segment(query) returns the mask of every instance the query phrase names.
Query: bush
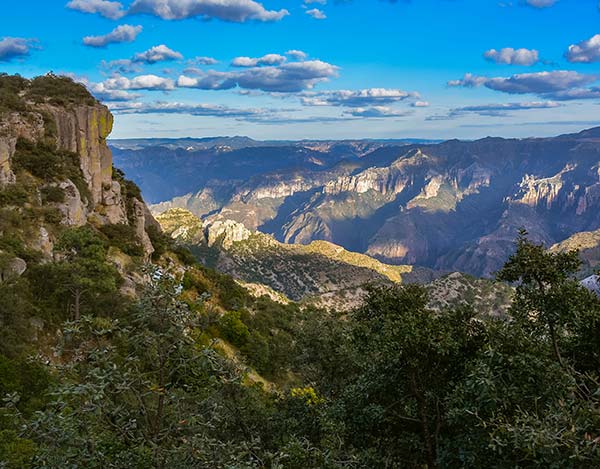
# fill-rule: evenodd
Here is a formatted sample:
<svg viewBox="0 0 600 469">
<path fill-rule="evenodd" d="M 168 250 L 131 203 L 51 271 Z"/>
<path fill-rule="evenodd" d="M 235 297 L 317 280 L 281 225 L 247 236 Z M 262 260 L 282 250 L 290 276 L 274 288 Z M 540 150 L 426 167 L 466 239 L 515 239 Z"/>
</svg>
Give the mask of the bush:
<svg viewBox="0 0 600 469">
<path fill-rule="evenodd" d="M 49 102 L 55 105 L 64 106 L 70 104 L 83 104 L 92 106 L 97 104 L 97 100 L 91 95 L 84 85 L 77 83 L 71 78 L 64 76 L 58 76 L 51 73 L 44 76 L 40 76 L 35 78 L 30 81 L 27 97 L 37 102 Z"/>
<path fill-rule="evenodd" d="M 189 249 L 183 246 L 175 246 L 172 250 L 177 256 L 179 260 L 183 263 L 188 266 L 193 266 L 199 263 L 198 261 Z"/>
<path fill-rule="evenodd" d="M 88 186 L 81 170 L 79 156 L 75 153 L 59 150 L 55 146 L 45 143 L 34 143 L 22 138 L 18 140 L 15 153 L 13 157 L 13 167 L 17 170 L 24 170 L 36 177 L 48 182 L 62 181 L 68 179 L 74 183 L 83 199 L 90 200 L 91 196 Z M 53 195 L 57 197 L 56 191 Z"/>
<path fill-rule="evenodd" d="M 116 247 L 128 255 L 135 257 L 140 257 L 144 255 L 143 248 L 137 239 L 135 231 L 132 226 L 125 224 L 110 224 L 108 225 L 104 225 L 99 229 L 108 239 L 110 245 Z"/>
<path fill-rule="evenodd" d="M 5 73 L 0 73 L 0 113 L 14 111 L 24 111 L 26 108 L 26 104 L 19 94 L 28 86 L 29 82 L 19 75 L 10 76 Z"/>
<path fill-rule="evenodd" d="M 237 311 L 232 311 L 224 314 L 219 322 L 219 327 L 222 337 L 238 348 L 244 346 L 248 340 L 250 333 L 249 328 L 241 321 L 241 313 Z"/>
<path fill-rule="evenodd" d="M 154 248 L 154 251 L 152 255 L 153 260 L 157 261 L 172 244 L 172 239 L 162 232 L 157 226 L 153 225 L 149 225 L 146 230 L 147 233 Z M 183 260 L 177 253 L 180 260 L 187 265 L 192 265 Z"/>
<path fill-rule="evenodd" d="M 17 184 L 12 184 L 7 186 L 2 190 L 0 190 L 0 206 L 20 206 L 27 202 L 28 198 L 28 193 L 25 187 L 21 185 Z"/>
<path fill-rule="evenodd" d="M 47 203 L 63 203 L 65 200 L 65 194 L 64 190 L 60 187 L 56 186 L 45 186 L 40 191 L 41 195 L 42 203 L 46 204 Z"/>
</svg>

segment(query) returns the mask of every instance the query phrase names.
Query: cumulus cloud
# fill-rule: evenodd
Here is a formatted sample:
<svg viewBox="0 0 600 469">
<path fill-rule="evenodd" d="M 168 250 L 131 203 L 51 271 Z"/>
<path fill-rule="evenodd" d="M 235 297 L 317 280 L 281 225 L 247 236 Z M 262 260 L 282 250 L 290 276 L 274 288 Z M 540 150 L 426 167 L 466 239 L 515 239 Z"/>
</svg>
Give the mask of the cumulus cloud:
<svg viewBox="0 0 600 469">
<path fill-rule="evenodd" d="M 268 54 L 258 58 L 252 58 L 243 56 L 234 58 L 231 65 L 235 67 L 252 67 L 268 65 L 279 65 L 285 62 L 287 59 L 286 57 L 278 54 Z"/>
<path fill-rule="evenodd" d="M 406 116 L 412 114 L 408 111 L 403 111 L 395 110 L 389 107 L 383 106 L 371 106 L 373 107 L 361 108 L 355 108 L 344 113 L 355 117 L 372 118 L 380 118 L 401 117 Z"/>
<path fill-rule="evenodd" d="M 412 92 L 408 92 L 398 89 L 374 88 L 369 89 L 355 90 L 346 90 L 328 91 L 317 93 L 307 93 L 302 99 L 303 104 L 309 106 L 334 106 L 357 107 L 363 107 L 380 106 L 397 102 L 410 98 L 419 98 L 418 93 Z"/>
<path fill-rule="evenodd" d="M 178 60 L 183 59 L 183 55 L 163 44 L 161 45 L 155 46 L 143 52 L 135 54 L 131 59 L 120 59 L 107 62 L 102 61 L 102 66 L 107 69 L 115 70 L 121 73 L 141 73 L 143 64 L 154 64 L 160 62 Z"/>
<path fill-rule="evenodd" d="M 131 78 L 120 76 L 109 78 L 103 82 L 101 84 L 105 90 L 145 90 L 152 91 L 156 90 L 165 91 L 169 91 L 175 89 L 175 82 L 171 79 L 149 74 L 150 75 L 142 75 Z"/>
<path fill-rule="evenodd" d="M 88 46 L 93 47 L 104 47 L 109 44 L 118 43 L 133 42 L 142 31 L 143 27 L 139 25 L 135 26 L 125 24 L 117 27 L 108 34 L 99 36 L 87 36 L 83 38 L 83 43 Z"/>
<path fill-rule="evenodd" d="M 323 11 L 316 8 L 314 8 L 306 11 L 305 13 L 315 19 L 319 20 L 323 20 L 327 18 L 326 14 Z"/>
<path fill-rule="evenodd" d="M 0 62 L 7 62 L 13 59 L 28 56 L 36 41 L 37 40 L 23 38 L 5 37 L 0 42 Z"/>
<path fill-rule="evenodd" d="M 565 54 L 565 56 L 569 62 L 576 63 L 587 63 L 600 62 L 600 34 L 597 34 L 589 39 L 574 45 L 569 46 L 568 50 Z"/>
<path fill-rule="evenodd" d="M 136 63 L 140 63 L 153 64 L 159 62 L 168 61 L 179 60 L 183 59 L 183 55 L 180 53 L 171 49 L 162 43 L 161 45 L 155 46 L 142 53 L 135 54 L 131 61 Z"/>
<path fill-rule="evenodd" d="M 285 54 L 297 60 L 304 60 L 309 56 L 304 51 L 298 50 L 292 49 L 294 50 L 288 50 Z"/>
<path fill-rule="evenodd" d="M 417 101 L 411 104 L 412 107 L 420 108 L 429 107 L 430 103 L 426 101 Z"/>
<path fill-rule="evenodd" d="M 514 75 L 510 77 L 499 77 L 491 78 L 466 74 L 463 79 L 448 82 L 448 86 L 454 86 L 473 87 L 484 86 L 490 89 L 512 94 L 523 94 L 527 93 L 540 94 L 546 94 L 563 91 L 584 86 L 597 81 L 600 77 L 599 75 L 582 74 L 574 71 L 552 71 L 550 72 L 544 72 L 521 74 Z"/>
<path fill-rule="evenodd" d="M 104 83 L 96 83 L 88 85 L 89 91 L 99 100 L 105 102 L 127 102 L 131 101 L 140 97 L 140 95 L 131 93 L 127 91 L 123 90 L 119 90 L 107 89 Z"/>
<path fill-rule="evenodd" d="M 250 20 L 263 21 L 278 21 L 290 13 L 285 8 L 277 11 L 265 9 L 263 5 L 253 0 L 135 0 L 129 9 L 128 14 L 150 14 L 166 20 L 178 20 L 195 17 L 208 18 L 214 18 L 234 22 L 245 22 Z"/>
<path fill-rule="evenodd" d="M 122 18 L 126 14 L 122 4 L 118 1 L 98 0 L 72 0 L 67 4 L 67 8 L 87 13 L 97 13 L 104 17 L 115 20 Z"/>
<path fill-rule="evenodd" d="M 526 4 L 535 8 L 545 8 L 550 7 L 557 3 L 559 1 L 557 0 L 525 0 Z"/>
<path fill-rule="evenodd" d="M 537 50 L 521 48 L 520 49 L 508 48 L 503 48 L 499 50 L 491 49 L 484 53 L 484 57 L 488 60 L 499 64 L 520 65 L 529 66 L 538 63 L 539 59 L 539 53 Z"/>
<path fill-rule="evenodd" d="M 182 87 L 214 90 L 231 89 L 237 87 L 250 90 L 259 90 L 267 92 L 280 92 L 284 93 L 305 91 L 312 88 L 317 84 L 337 75 L 337 67 L 328 63 L 317 60 L 287 63 L 276 66 L 269 66 L 250 68 L 242 71 L 228 72 L 209 71 L 201 74 L 197 77 L 180 76 L 177 82 L 178 86 Z"/>
<path fill-rule="evenodd" d="M 219 61 L 214 58 L 210 57 L 203 56 L 199 56 L 189 60 L 188 63 L 190 65 L 214 65 L 219 63 Z"/>
</svg>

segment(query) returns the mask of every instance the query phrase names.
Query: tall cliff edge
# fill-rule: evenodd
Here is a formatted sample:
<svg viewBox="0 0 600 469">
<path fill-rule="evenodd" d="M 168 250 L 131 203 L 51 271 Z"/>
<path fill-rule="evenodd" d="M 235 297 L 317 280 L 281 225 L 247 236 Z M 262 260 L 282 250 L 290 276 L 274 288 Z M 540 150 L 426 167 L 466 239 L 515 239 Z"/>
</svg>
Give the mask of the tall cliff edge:
<svg viewBox="0 0 600 469">
<path fill-rule="evenodd" d="M 0 208 L 9 207 L 21 214 L 32 206 L 47 210 L 52 209 L 59 210 L 52 221 L 68 226 L 81 226 L 90 224 L 98 228 L 109 225 L 128 225 L 143 249 L 144 257 L 148 258 L 154 250 L 148 232 L 148 226 L 159 227 L 143 201 L 138 188 L 124 178 L 122 173 L 113 169 L 113 158 L 105 140 L 113 128 L 113 117 L 108 108 L 93 98 L 84 87 L 67 78 L 50 75 L 29 80 L 16 76 L 0 75 L 0 195 Z M 53 231 L 43 216 L 34 234 L 25 241 L 31 248 L 41 250 L 47 257 L 52 255 Z M 20 200 L 13 200 L 18 193 L 26 194 Z M 7 231 L 0 223 L 0 236 Z"/>
</svg>

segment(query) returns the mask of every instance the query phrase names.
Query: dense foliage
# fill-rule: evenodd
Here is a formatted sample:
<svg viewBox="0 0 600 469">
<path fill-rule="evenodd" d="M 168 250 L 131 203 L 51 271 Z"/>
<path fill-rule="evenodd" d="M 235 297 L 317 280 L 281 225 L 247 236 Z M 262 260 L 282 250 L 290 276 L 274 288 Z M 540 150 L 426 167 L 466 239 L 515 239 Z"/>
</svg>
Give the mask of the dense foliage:
<svg viewBox="0 0 600 469">
<path fill-rule="evenodd" d="M 229 277 L 196 264 L 172 273 L 152 267 L 145 271 L 147 286 L 137 302 L 123 298 L 114 303 L 119 276 L 107 267 L 106 256 L 110 241 L 89 227 L 66 231 L 58 245 L 64 261 L 42 267 L 26 277 L 0 284 L 3 333 L 0 352 L 0 392 L 5 396 L 0 414 L 0 460 L 8 468 L 45 467 L 127 468 L 131 467 L 258 468 L 536 467 L 583 468 L 600 466 L 600 302 L 573 278 L 579 266 L 576 252 L 552 253 L 520 236 L 516 250 L 498 277 L 517 286 L 514 300 L 507 317 L 483 317 L 468 307 L 442 311 L 428 310 L 427 291 L 419 286 L 371 288 L 364 306 L 344 316 L 251 297 Z M 19 335 L 31 335 L 30 308 L 40 317 L 74 303 L 78 287 L 86 293 L 80 297 L 79 312 L 53 318 L 54 324 L 63 319 L 62 333 L 50 340 L 30 339 L 28 348 L 17 343 Z M 43 298 L 42 282 L 46 282 L 52 297 Z"/>
<path fill-rule="evenodd" d="M 52 73 L 29 80 L 17 75 L 9 75 L 5 73 L 0 73 L 0 113 L 16 111 L 20 112 L 27 111 L 27 103 L 47 103 L 59 106 L 67 106 L 73 104 L 81 104 L 93 105 L 98 102 L 89 93 L 84 85 L 75 82 L 72 78 L 65 76 L 58 76 Z"/>
</svg>

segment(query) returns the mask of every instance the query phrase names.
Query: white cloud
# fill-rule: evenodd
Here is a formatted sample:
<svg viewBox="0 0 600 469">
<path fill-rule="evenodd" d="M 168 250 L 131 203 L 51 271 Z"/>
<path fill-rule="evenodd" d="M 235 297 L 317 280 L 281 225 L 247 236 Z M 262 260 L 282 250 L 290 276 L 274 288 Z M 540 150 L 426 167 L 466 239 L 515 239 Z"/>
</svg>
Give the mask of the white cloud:
<svg viewBox="0 0 600 469">
<path fill-rule="evenodd" d="M 252 0 L 135 0 L 129 10 L 129 14 L 150 14 L 166 20 L 177 20 L 194 17 L 213 18 L 234 22 L 243 22 L 251 20 L 262 21 L 278 21 L 290 13 L 286 9 L 276 10 L 266 10 L 262 4 Z"/>
<path fill-rule="evenodd" d="M 308 54 L 303 51 L 294 49 L 292 50 L 288 50 L 285 54 L 297 60 L 303 61 L 304 60 L 308 57 Z"/>
<path fill-rule="evenodd" d="M 87 13 L 97 13 L 107 18 L 115 20 L 122 18 L 125 14 L 122 3 L 117 1 L 99 0 L 72 0 L 67 4 L 67 8 Z"/>
<path fill-rule="evenodd" d="M 0 42 L 0 62 L 7 62 L 15 58 L 28 56 L 36 40 L 23 38 L 5 37 Z"/>
<path fill-rule="evenodd" d="M 234 58 L 231 63 L 232 66 L 237 67 L 252 67 L 268 65 L 279 65 L 283 63 L 287 60 L 286 57 L 278 54 L 268 54 L 261 57 L 257 58 L 244 57 L 244 56 Z"/>
<path fill-rule="evenodd" d="M 538 63 L 539 59 L 539 52 L 536 50 L 522 48 L 518 49 L 510 48 L 504 48 L 499 50 L 493 49 L 489 50 L 484 53 L 484 57 L 489 60 L 500 64 L 519 65 L 529 66 Z"/>
<path fill-rule="evenodd" d="M 417 101 L 413 103 L 412 104 L 413 107 L 420 108 L 429 107 L 430 103 L 426 101 Z"/>
<path fill-rule="evenodd" d="M 181 60 L 183 59 L 183 55 L 180 53 L 171 49 L 163 44 L 155 46 L 142 53 L 135 54 L 131 61 L 138 63 L 154 64 L 155 63 L 164 61 Z"/>
<path fill-rule="evenodd" d="M 355 117 L 376 118 L 403 117 L 411 114 L 410 112 L 404 111 L 395 110 L 389 107 L 383 106 L 374 106 L 366 108 L 356 108 L 344 113 Z"/>
<path fill-rule="evenodd" d="M 553 71 L 549 72 L 544 72 L 521 74 L 514 75 L 510 77 L 499 77 L 491 78 L 466 74 L 463 79 L 448 82 L 449 86 L 475 87 L 484 86 L 490 89 L 512 94 L 523 94 L 527 93 L 540 94 L 544 95 L 576 88 L 593 83 L 599 79 L 600 75 L 593 75 L 583 74 L 573 71 Z"/>
<path fill-rule="evenodd" d="M 214 65 L 219 63 L 219 61 L 214 58 L 210 57 L 203 56 L 199 56 L 189 60 L 188 63 L 190 65 Z"/>
<path fill-rule="evenodd" d="M 97 99 L 101 101 L 112 102 L 127 102 L 136 99 L 140 97 L 138 94 L 134 94 L 124 90 L 119 90 L 107 89 L 104 83 L 96 83 L 92 84 L 89 84 L 88 87 L 90 91 Z"/>
<path fill-rule="evenodd" d="M 323 20 L 327 18 L 326 14 L 323 11 L 316 8 L 312 8 L 314 9 L 307 10 L 305 13 L 315 19 L 319 20 Z"/>
<path fill-rule="evenodd" d="M 565 54 L 565 56 L 569 62 L 576 63 L 585 63 L 600 62 L 600 34 L 597 34 L 592 37 L 577 44 L 569 46 L 568 50 Z"/>
<path fill-rule="evenodd" d="M 298 92 L 313 88 L 317 84 L 337 75 L 337 67 L 328 63 L 317 60 L 286 63 L 276 66 L 269 66 L 250 68 L 242 71 L 228 72 L 209 71 L 201 74 L 195 79 L 184 75 L 180 76 L 177 82 L 178 86 L 183 87 L 213 90 L 231 89 L 237 87 L 250 90 L 260 90 L 268 92 Z"/>
<path fill-rule="evenodd" d="M 108 34 L 99 36 L 88 36 L 83 38 L 83 43 L 88 46 L 95 47 L 104 47 L 109 44 L 118 43 L 133 42 L 142 31 L 142 25 L 134 26 L 125 24 L 117 27 Z"/>
<path fill-rule="evenodd" d="M 302 100 L 302 104 L 310 106 L 334 106 L 357 107 L 379 106 L 397 102 L 410 98 L 417 98 L 420 96 L 415 92 L 409 92 L 398 89 L 374 88 L 369 89 L 355 90 L 346 90 L 328 91 L 317 93 L 306 93 Z"/>
<path fill-rule="evenodd" d="M 172 79 L 161 77 L 154 75 L 142 75 L 131 78 L 120 76 L 107 79 L 102 84 L 105 90 L 156 90 L 167 91 L 175 89 L 175 84 Z"/>
</svg>

